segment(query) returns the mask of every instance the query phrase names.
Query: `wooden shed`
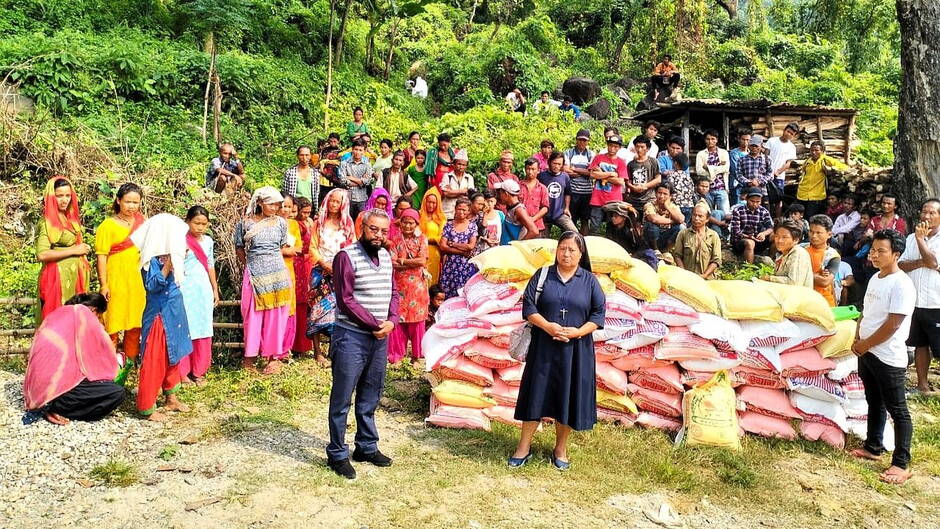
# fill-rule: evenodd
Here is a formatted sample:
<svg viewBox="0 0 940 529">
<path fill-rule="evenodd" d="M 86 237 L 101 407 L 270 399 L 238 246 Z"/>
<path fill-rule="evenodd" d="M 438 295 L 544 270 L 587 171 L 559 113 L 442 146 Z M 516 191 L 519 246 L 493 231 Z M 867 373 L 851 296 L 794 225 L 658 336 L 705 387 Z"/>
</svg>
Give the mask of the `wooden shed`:
<svg viewBox="0 0 940 529">
<path fill-rule="evenodd" d="M 692 157 L 704 147 L 704 130 L 715 129 L 721 133 L 721 142 L 727 149 L 736 147 L 737 130 L 748 129 L 767 138 L 780 135 L 788 123 L 795 122 L 800 125 L 800 134 L 795 140 L 798 158 L 807 158 L 810 144 L 816 140 L 824 140 L 828 155 L 850 162 L 852 149 L 860 143 L 855 135 L 856 109 L 774 102 L 763 99 L 757 100 L 725 101 L 714 99 L 686 99 L 670 104 L 660 104 L 655 108 L 637 113 L 630 118 L 639 122 L 655 119 L 665 126 L 660 132 L 661 138 L 667 138 L 675 134 L 685 139 L 686 149 Z"/>
</svg>

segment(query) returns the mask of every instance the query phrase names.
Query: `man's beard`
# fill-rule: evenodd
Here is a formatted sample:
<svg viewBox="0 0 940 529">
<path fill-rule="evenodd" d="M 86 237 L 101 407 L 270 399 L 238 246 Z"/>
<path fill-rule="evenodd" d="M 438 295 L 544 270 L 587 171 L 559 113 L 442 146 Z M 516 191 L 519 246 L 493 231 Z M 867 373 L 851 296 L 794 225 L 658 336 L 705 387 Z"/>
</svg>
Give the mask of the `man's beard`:
<svg viewBox="0 0 940 529">
<path fill-rule="evenodd" d="M 377 240 L 373 241 L 368 239 L 364 236 L 360 238 L 360 242 L 362 246 L 370 257 L 377 257 L 382 246 L 381 242 Z"/>
</svg>

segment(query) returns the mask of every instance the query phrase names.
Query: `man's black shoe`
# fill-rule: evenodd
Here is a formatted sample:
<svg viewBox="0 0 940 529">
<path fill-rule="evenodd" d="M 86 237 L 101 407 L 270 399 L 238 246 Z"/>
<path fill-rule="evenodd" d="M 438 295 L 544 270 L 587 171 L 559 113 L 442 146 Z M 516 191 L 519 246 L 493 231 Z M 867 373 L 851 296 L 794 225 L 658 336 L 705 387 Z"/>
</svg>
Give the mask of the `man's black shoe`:
<svg viewBox="0 0 940 529">
<path fill-rule="evenodd" d="M 361 462 L 367 462 L 379 467 L 388 467 L 392 465 L 392 459 L 386 456 L 377 450 L 375 452 L 367 453 L 362 452 L 359 448 L 356 448 L 353 453 L 352 458 L 354 461 Z"/>
<path fill-rule="evenodd" d="M 349 459 L 345 457 L 345 459 L 334 461 L 329 461 L 327 466 L 337 474 L 347 479 L 352 480 L 356 479 L 357 474 Z"/>
</svg>

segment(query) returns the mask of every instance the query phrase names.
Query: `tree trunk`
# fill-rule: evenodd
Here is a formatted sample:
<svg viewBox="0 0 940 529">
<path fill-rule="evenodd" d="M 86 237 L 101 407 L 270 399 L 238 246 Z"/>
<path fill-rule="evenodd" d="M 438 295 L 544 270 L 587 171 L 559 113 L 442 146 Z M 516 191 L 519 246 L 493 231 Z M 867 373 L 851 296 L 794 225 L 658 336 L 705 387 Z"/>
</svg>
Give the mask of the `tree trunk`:
<svg viewBox="0 0 940 529">
<path fill-rule="evenodd" d="M 342 57 L 344 41 L 344 36 L 349 14 L 352 8 L 352 4 L 348 4 L 344 10 L 338 30 L 334 61 L 338 66 L 342 61 Z"/>
<path fill-rule="evenodd" d="M 389 44 L 389 49 L 385 65 L 384 75 L 383 75 L 385 82 L 389 78 L 391 66 L 394 55 L 393 55 L 397 37 L 398 26 L 400 18 L 396 17 L 393 22 L 391 30 L 391 34 Z"/>
<path fill-rule="evenodd" d="M 474 0 L 471 12 L 467 23 L 466 30 L 466 34 L 470 34 L 472 31 L 472 25 L 479 2 L 479 0 Z"/>
<path fill-rule="evenodd" d="M 737 16 L 738 0 L 716 0 L 719 6 L 727 12 L 730 19 L 734 20 Z"/>
<path fill-rule="evenodd" d="M 893 190 L 898 194 L 902 214 L 910 219 L 922 200 L 928 197 L 936 197 L 940 191 L 940 4 L 935 0 L 897 0 L 896 5 L 901 37 L 901 62 L 902 78 L 900 91 L 898 129 L 894 144 L 895 165 Z"/>
<path fill-rule="evenodd" d="M 333 56 L 333 29 L 335 14 L 335 10 L 336 0 L 330 0 L 330 7 L 329 29 L 328 46 L 328 57 L 327 80 L 324 115 L 324 132 L 329 132 L 329 115 L 331 102 L 332 86 Z"/>
</svg>

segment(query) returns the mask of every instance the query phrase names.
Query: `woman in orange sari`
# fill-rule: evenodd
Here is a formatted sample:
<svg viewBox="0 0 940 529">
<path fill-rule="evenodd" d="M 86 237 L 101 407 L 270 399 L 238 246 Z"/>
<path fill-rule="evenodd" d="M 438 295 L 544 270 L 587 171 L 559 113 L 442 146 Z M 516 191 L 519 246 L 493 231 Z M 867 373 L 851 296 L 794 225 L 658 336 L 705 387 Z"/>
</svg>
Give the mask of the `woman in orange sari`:
<svg viewBox="0 0 940 529">
<path fill-rule="evenodd" d="M 140 267 L 140 253 L 129 237 L 147 220 L 139 211 L 144 193 L 138 185 L 126 182 L 118 189 L 113 206 L 113 215 L 104 220 L 97 228 L 95 238 L 96 263 L 101 293 L 108 301 L 108 309 L 104 317 L 106 330 L 114 343 L 118 343 L 119 333 L 123 331 L 123 352 L 128 359 L 135 359 L 139 354 L 142 319 L 146 298 Z"/>
<path fill-rule="evenodd" d="M 297 328 L 292 348 L 293 354 L 304 354 L 310 352 L 312 348 L 312 342 L 306 335 L 306 325 L 308 313 L 309 287 L 309 280 L 313 266 L 311 246 L 312 231 L 315 225 L 315 221 L 311 218 L 312 212 L 312 202 L 304 197 L 296 197 L 296 219 L 299 229 L 301 245 L 301 253 L 294 258 L 296 305 Z"/>
<path fill-rule="evenodd" d="M 439 247 L 439 243 L 443 229 L 447 222 L 445 215 L 441 207 L 441 195 L 439 190 L 436 186 L 429 189 L 422 200 L 419 225 L 421 232 L 427 239 L 428 247 L 427 270 L 431 275 L 431 285 L 438 284 L 441 268 L 441 255 Z"/>
<path fill-rule="evenodd" d="M 62 177 L 53 177 L 47 181 L 44 193 L 43 208 L 43 218 L 40 223 L 36 246 L 37 258 L 42 264 L 39 279 L 40 320 L 45 319 L 50 313 L 76 294 L 87 292 L 90 275 L 90 267 L 86 255 L 91 251 L 91 247 L 83 241 L 83 229 L 80 218 L 77 195 L 69 180 Z"/>
<path fill-rule="evenodd" d="M 302 256 L 302 241 L 299 223 L 295 220 L 297 208 L 294 197 L 288 194 L 283 196 L 283 200 L 279 214 L 287 222 L 288 230 L 288 244 L 282 248 L 281 252 L 291 281 L 291 300 L 289 306 L 289 313 L 282 354 L 273 359 L 280 361 L 287 361 L 294 343 L 298 327 L 297 314 L 297 300 L 296 291 L 297 279 L 295 271 L 295 260 L 298 256 Z M 301 332 L 306 329 L 300 324 Z"/>
</svg>

